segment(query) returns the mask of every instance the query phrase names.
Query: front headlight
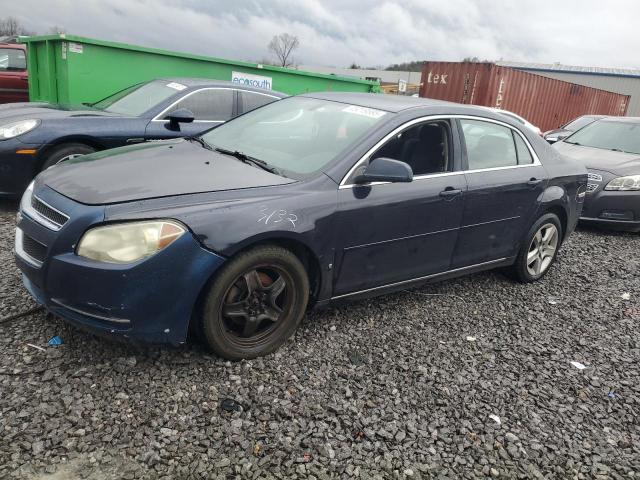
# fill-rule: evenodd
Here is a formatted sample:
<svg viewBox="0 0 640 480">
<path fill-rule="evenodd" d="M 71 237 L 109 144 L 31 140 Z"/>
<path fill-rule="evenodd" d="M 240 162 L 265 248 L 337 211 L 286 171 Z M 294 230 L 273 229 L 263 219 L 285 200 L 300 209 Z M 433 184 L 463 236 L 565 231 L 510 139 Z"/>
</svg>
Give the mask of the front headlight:
<svg viewBox="0 0 640 480">
<path fill-rule="evenodd" d="M 3 125 L 0 126 L 0 140 L 8 139 L 13 138 L 28 132 L 32 130 L 38 126 L 41 120 L 31 119 L 28 120 L 23 120 Z"/>
<path fill-rule="evenodd" d="M 631 176 L 619 177 L 612 180 L 606 185 L 605 190 L 614 191 L 636 191 L 640 190 L 640 175 L 633 175 Z"/>
<path fill-rule="evenodd" d="M 123 264 L 137 261 L 155 254 L 169 245 L 185 233 L 186 229 L 176 222 L 168 220 L 161 221 L 148 221 L 116 224 L 93 228 L 85 233 L 81 239 L 77 248 L 77 255 L 102 262 Z"/>
<path fill-rule="evenodd" d="M 22 196 L 20 204 L 20 211 L 24 211 L 28 210 L 31 206 L 34 185 L 34 181 L 31 181 L 31 182 L 26 189 Z"/>
</svg>

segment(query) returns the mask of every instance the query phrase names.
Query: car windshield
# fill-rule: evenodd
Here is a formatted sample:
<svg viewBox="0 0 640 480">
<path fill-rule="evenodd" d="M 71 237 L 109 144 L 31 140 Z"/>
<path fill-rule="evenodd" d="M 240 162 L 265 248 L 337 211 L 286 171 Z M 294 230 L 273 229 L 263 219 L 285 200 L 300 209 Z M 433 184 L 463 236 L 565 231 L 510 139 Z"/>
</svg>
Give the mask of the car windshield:
<svg viewBox="0 0 640 480">
<path fill-rule="evenodd" d="M 0 48 L 0 71 L 26 71 L 26 61 L 25 52 L 21 49 L 16 49 Z"/>
<path fill-rule="evenodd" d="M 613 121 L 597 121 L 583 128 L 572 135 L 565 140 L 566 143 L 576 144 L 603 149 L 627 152 L 629 153 L 640 154 L 640 123 L 623 122 Z"/>
<path fill-rule="evenodd" d="M 579 117 L 570 122 L 564 126 L 564 129 L 570 131 L 576 131 L 591 123 L 593 123 L 596 119 L 590 117 L 586 117 L 582 116 L 584 117 Z"/>
<path fill-rule="evenodd" d="M 153 81 L 147 83 L 139 84 L 129 87 L 91 105 L 94 108 L 108 112 L 130 116 L 139 116 L 187 87 L 176 82 L 158 81 Z"/>
<path fill-rule="evenodd" d="M 350 147 L 368 131 L 381 121 L 388 113 L 380 110 L 342 103 L 305 97 L 292 97 L 265 106 L 239 117 L 204 134 L 202 138 L 212 147 L 242 154 L 259 159 L 291 178 L 305 178 L 317 172 Z"/>
</svg>

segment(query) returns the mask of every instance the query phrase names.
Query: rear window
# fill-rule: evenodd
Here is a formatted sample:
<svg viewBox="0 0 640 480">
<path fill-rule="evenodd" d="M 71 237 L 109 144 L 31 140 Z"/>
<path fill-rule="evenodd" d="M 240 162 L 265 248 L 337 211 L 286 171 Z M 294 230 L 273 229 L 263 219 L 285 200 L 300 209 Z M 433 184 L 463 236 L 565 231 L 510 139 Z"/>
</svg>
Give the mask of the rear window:
<svg viewBox="0 0 640 480">
<path fill-rule="evenodd" d="M 26 59 L 25 52 L 21 49 L 14 49 L 0 48 L 0 71 L 26 71 Z"/>
</svg>

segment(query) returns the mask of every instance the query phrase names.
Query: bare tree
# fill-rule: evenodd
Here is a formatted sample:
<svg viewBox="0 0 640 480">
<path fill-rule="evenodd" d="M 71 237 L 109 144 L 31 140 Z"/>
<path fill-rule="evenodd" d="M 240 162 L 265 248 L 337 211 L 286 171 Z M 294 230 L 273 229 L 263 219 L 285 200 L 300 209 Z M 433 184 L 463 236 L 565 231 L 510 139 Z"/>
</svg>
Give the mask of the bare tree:
<svg viewBox="0 0 640 480">
<path fill-rule="evenodd" d="M 297 37 L 287 33 L 283 33 L 273 37 L 268 46 L 269 51 L 273 53 L 277 59 L 279 66 L 286 67 L 293 65 L 293 60 L 291 56 L 293 50 L 299 47 L 299 41 Z"/>
<path fill-rule="evenodd" d="M 55 26 L 50 27 L 48 31 L 49 34 L 62 34 L 66 33 L 66 29 L 63 27 L 57 25 L 53 25 Z"/>
<path fill-rule="evenodd" d="M 0 19 L 0 36 L 13 36 L 18 35 L 22 33 L 24 29 L 23 28 L 15 17 L 8 17 Z"/>
</svg>

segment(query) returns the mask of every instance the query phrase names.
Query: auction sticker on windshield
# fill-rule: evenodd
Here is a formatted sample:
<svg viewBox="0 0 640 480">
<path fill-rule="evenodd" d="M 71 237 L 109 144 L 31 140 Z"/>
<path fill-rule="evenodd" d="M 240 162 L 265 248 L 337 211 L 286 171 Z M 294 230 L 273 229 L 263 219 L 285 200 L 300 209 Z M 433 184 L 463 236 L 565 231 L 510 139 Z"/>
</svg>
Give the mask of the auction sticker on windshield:
<svg viewBox="0 0 640 480">
<path fill-rule="evenodd" d="M 187 88 L 185 85 L 176 82 L 172 82 L 165 85 L 168 87 L 174 89 L 178 91 L 181 91 Z"/>
<path fill-rule="evenodd" d="M 377 119 L 381 117 L 387 113 L 387 112 L 371 108 L 369 108 L 353 105 L 344 108 L 343 111 L 349 113 L 355 114 L 371 118 Z"/>
</svg>

